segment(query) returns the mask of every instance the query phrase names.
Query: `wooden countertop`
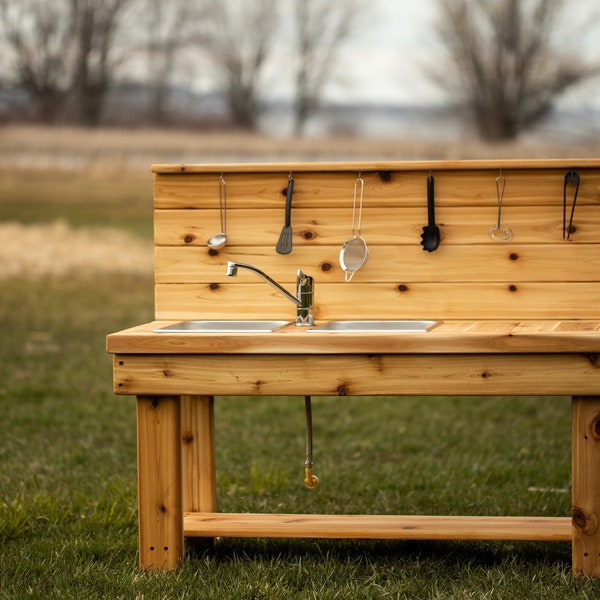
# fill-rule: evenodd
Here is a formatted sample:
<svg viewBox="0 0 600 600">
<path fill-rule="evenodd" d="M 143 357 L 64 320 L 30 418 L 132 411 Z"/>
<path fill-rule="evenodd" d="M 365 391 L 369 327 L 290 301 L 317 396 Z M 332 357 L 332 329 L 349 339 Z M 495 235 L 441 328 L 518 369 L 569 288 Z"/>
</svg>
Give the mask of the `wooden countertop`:
<svg viewBox="0 0 600 600">
<path fill-rule="evenodd" d="M 178 321 L 154 321 L 133 327 L 107 336 L 106 351 L 115 354 L 280 354 L 285 355 L 307 354 L 466 354 L 571 353 L 600 353 L 600 320 L 486 320 L 478 321 L 452 320 L 441 322 L 429 332 L 407 333 L 374 333 L 308 332 L 303 328 L 291 324 L 271 333 L 154 333 L 154 329 L 169 325 Z"/>
</svg>

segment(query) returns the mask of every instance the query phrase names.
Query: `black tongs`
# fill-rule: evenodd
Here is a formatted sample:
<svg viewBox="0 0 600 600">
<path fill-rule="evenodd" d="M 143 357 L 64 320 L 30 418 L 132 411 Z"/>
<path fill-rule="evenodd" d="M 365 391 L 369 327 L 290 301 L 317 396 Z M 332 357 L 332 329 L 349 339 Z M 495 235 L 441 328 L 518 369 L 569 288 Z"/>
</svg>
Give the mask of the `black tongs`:
<svg viewBox="0 0 600 600">
<path fill-rule="evenodd" d="M 574 213 L 578 192 L 580 180 L 580 175 L 574 170 L 572 169 L 565 174 L 563 196 L 563 239 L 569 240 L 571 234 L 574 230 L 572 225 Z M 573 201 L 571 207 L 569 222 L 567 227 L 566 219 L 567 205 L 567 189 L 569 185 L 574 186 Z"/>
</svg>

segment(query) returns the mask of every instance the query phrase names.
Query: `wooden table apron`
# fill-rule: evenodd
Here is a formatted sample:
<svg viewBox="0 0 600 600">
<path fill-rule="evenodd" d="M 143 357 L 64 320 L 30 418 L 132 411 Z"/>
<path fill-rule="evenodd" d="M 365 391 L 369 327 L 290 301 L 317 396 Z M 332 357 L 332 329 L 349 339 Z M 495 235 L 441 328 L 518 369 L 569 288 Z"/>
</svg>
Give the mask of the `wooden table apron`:
<svg viewBox="0 0 600 600">
<path fill-rule="evenodd" d="M 600 463 L 600 373 L 593 355 L 567 353 L 563 354 L 519 354 L 297 355 L 119 354 L 114 357 L 115 392 L 137 395 L 137 409 L 140 566 L 149 569 L 174 569 L 180 562 L 184 549 L 184 537 L 312 537 L 396 539 L 535 540 L 572 541 L 573 571 L 600 577 L 600 479 L 596 476 Z M 213 395 L 334 395 L 565 395 L 572 396 L 572 516 L 561 518 L 519 517 L 468 517 L 365 515 L 236 515 L 216 513 Z"/>
</svg>

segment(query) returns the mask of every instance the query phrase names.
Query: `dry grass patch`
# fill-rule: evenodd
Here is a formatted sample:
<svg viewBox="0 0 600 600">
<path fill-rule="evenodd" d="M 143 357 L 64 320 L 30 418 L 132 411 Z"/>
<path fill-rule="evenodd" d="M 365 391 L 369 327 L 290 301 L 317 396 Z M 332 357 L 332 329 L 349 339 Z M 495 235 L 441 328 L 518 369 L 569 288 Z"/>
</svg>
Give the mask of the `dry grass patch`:
<svg viewBox="0 0 600 600">
<path fill-rule="evenodd" d="M 490 145 L 467 138 L 453 141 L 405 138 L 399 130 L 398 136 L 381 138 L 349 136 L 296 137 L 275 137 L 260 133 L 221 131 L 210 132 L 155 129 L 124 129 L 110 128 L 86 129 L 69 127 L 9 126 L 3 129 L 0 138 L 0 159 L 4 165 L 19 168 L 43 168 L 84 169 L 87 173 L 111 171 L 148 171 L 150 164 L 157 163 L 272 162 L 314 161 L 325 160 L 422 160 L 515 158 L 592 157 L 600 155 L 600 143 L 592 141 L 554 143 L 528 138 L 508 143 Z"/>
<path fill-rule="evenodd" d="M 122 273 L 151 274 L 153 267 L 152 243 L 120 230 L 111 228 L 94 228 L 88 227 L 74 228 L 61 220 L 48 224 L 34 224 L 26 225 L 16 222 L 0 223 L 0 258 L 3 268 L 0 272 L 0 279 L 7 279 L 17 277 L 32 279 L 69 276 L 85 277 L 103 273 Z"/>
</svg>

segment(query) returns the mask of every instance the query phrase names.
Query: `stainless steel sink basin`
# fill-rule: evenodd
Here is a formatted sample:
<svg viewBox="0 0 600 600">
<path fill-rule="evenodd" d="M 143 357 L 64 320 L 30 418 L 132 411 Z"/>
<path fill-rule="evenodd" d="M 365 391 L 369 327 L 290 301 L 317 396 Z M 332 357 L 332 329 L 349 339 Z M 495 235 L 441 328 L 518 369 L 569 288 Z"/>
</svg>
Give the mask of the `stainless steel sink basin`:
<svg viewBox="0 0 600 600">
<path fill-rule="evenodd" d="M 309 329 L 308 332 L 340 332 L 345 333 L 378 332 L 425 332 L 429 330 L 438 323 L 437 321 L 421 320 L 348 320 L 346 321 L 332 321 L 320 326 Z"/>
<path fill-rule="evenodd" d="M 289 324 L 289 321 L 275 320 L 190 320 L 180 322 L 153 330 L 157 333 L 268 333 L 273 332 Z"/>
</svg>

